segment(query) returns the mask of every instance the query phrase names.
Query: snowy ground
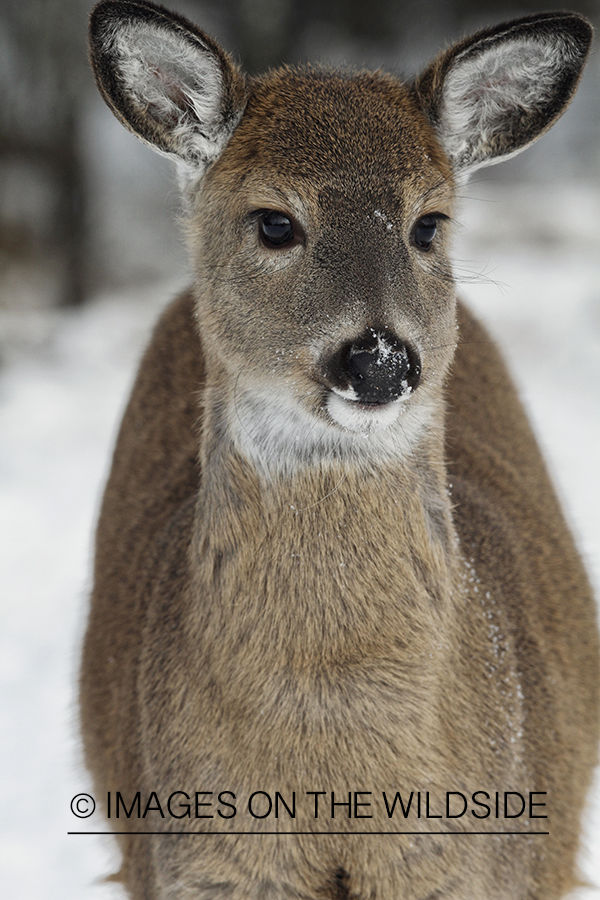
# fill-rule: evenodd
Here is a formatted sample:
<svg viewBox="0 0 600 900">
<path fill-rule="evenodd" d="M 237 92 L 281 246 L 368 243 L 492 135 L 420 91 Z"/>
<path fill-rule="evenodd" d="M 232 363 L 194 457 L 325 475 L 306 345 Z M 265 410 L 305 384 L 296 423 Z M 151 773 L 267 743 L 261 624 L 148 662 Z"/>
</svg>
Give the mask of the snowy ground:
<svg viewBox="0 0 600 900">
<path fill-rule="evenodd" d="M 4 900 L 102 900 L 123 896 L 115 886 L 93 884 L 117 865 L 109 839 L 66 835 L 77 826 L 68 808 L 71 797 L 90 788 L 80 760 L 76 718 L 75 683 L 89 581 L 92 528 L 117 422 L 141 348 L 159 308 L 176 289 L 174 284 L 120 295 L 98 297 L 81 311 L 38 315 L 26 322 L 25 336 L 10 342 L 0 374 L 0 557 L 2 588 L 0 644 L 0 686 L 4 702 L 0 715 L 0 795 L 3 807 L 0 837 L 0 892 Z M 456 253 L 464 292 L 501 342 L 520 384 L 596 587 L 600 594 L 600 482 L 596 474 L 600 441 L 600 276 L 600 193 L 581 186 L 512 189 L 493 199 L 494 187 L 471 185 Z M 588 849 L 585 872 L 600 885 L 600 783 L 586 825 Z M 581 898 L 600 900 L 600 891 L 587 890 Z M 492 281 L 473 282 L 471 275 L 484 272 Z"/>
</svg>

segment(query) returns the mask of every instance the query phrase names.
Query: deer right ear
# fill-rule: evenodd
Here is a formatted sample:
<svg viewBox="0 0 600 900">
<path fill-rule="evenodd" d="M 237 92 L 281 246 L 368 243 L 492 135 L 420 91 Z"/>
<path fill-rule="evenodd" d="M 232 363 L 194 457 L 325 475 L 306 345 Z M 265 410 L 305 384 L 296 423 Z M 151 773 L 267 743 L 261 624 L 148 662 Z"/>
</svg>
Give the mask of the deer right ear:
<svg viewBox="0 0 600 900">
<path fill-rule="evenodd" d="M 202 174 L 208 165 L 220 155 L 242 115 L 246 102 L 245 79 L 222 49 L 212 40 L 183 17 L 141 0 L 102 0 L 91 13 L 89 35 L 90 57 L 96 81 L 105 100 L 117 117 L 138 137 L 162 153 Z"/>
<path fill-rule="evenodd" d="M 577 86 L 592 39 L 592 28 L 584 18 L 576 14 L 559 12 L 534 15 L 482 31 L 451 47 L 437 58 L 415 82 L 416 93 L 457 173 L 465 175 L 482 166 L 499 162 L 523 150 L 549 128 L 565 110 Z"/>
</svg>

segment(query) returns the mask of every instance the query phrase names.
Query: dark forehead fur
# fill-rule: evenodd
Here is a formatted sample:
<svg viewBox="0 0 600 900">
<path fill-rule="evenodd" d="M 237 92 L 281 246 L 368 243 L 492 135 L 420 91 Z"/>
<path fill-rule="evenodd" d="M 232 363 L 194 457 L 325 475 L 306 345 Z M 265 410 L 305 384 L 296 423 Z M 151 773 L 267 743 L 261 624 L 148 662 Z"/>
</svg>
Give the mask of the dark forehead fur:
<svg viewBox="0 0 600 900">
<path fill-rule="evenodd" d="M 379 72 L 343 72 L 310 67 L 302 68 L 284 67 L 250 81 L 247 107 L 233 140 L 238 164 L 255 167 L 263 164 L 280 173 L 308 179 L 327 174 L 334 176 L 351 174 L 356 181 L 385 181 L 430 172 L 433 165 L 444 180 L 453 181 L 450 165 L 437 141 L 413 91 L 393 76 Z"/>
</svg>

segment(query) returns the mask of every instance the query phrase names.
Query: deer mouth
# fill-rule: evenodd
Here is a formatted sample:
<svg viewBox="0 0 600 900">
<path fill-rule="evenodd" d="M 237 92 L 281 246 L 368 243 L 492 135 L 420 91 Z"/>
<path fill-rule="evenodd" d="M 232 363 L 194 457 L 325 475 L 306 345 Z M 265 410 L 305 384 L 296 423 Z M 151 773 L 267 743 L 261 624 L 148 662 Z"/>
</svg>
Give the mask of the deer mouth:
<svg viewBox="0 0 600 900">
<path fill-rule="evenodd" d="M 335 394 L 354 406 L 361 409 L 376 411 L 391 404 L 404 401 L 412 392 L 412 388 L 407 381 L 403 381 L 399 390 L 394 391 L 392 395 L 369 396 L 368 399 L 362 396 L 353 388 L 342 389 L 334 386 L 331 389 Z"/>
<path fill-rule="evenodd" d="M 398 418 L 402 411 L 403 400 L 412 392 L 409 387 L 400 398 L 390 399 L 379 399 L 366 402 L 351 389 L 343 390 L 336 388 L 331 388 L 328 394 L 326 402 L 326 409 L 331 419 L 338 425 L 346 430 L 364 433 L 372 433 L 389 428 Z"/>
</svg>

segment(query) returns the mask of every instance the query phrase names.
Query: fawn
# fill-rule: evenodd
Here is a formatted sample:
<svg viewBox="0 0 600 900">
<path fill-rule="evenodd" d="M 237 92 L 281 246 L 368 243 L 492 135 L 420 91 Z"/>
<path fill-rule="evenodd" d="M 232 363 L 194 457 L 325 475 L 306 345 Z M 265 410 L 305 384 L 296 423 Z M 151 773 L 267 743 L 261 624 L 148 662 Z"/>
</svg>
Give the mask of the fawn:
<svg viewBox="0 0 600 900">
<path fill-rule="evenodd" d="M 250 80 L 211 38 L 180 16 L 141 0 L 104 0 L 91 13 L 91 59 L 99 88 L 112 110 L 137 136 L 178 164 L 188 211 L 187 230 L 194 266 L 194 286 L 166 310 L 145 353 L 119 435 L 98 525 L 94 586 L 81 677 L 81 714 L 87 761 L 112 826 L 123 834 L 120 879 L 133 899 L 230 900 L 551 900 L 576 886 L 580 819 L 598 748 L 599 660 L 596 612 L 586 577 L 510 377 L 493 343 L 457 299 L 447 247 L 457 187 L 474 169 L 513 156 L 546 131 L 570 103 L 590 44 L 591 28 L 580 15 L 560 12 L 534 15 L 481 31 L 448 48 L 409 84 L 381 72 L 285 67 Z"/>
</svg>

